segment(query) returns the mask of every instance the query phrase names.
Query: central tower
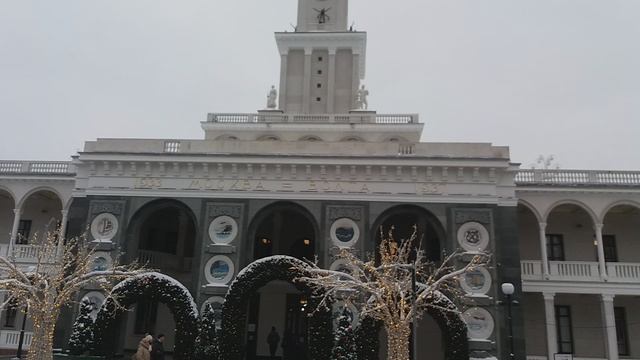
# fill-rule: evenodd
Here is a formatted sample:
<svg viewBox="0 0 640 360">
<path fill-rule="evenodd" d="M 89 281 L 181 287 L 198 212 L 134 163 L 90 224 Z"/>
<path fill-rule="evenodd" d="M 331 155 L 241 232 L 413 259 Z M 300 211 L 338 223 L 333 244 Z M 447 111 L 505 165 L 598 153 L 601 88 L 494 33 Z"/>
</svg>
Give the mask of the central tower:
<svg viewBox="0 0 640 360">
<path fill-rule="evenodd" d="M 357 32 L 348 27 L 348 0 L 299 0 L 298 9 L 298 22 L 295 32 L 276 33 L 276 39 L 281 58 L 280 93 L 279 108 L 286 113 L 313 114 L 346 114 L 355 109 L 356 93 L 365 74 L 366 40 L 366 32 Z"/>
</svg>

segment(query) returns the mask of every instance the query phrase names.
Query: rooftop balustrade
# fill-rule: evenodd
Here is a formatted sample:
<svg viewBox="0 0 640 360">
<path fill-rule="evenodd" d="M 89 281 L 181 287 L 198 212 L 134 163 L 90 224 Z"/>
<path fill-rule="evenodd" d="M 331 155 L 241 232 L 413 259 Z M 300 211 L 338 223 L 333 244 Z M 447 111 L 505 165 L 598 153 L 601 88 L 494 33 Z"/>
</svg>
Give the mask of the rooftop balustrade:
<svg viewBox="0 0 640 360">
<path fill-rule="evenodd" d="M 520 170 L 515 177 L 515 181 L 517 185 L 547 185 L 570 186 L 640 186 L 640 171 L 613 171 L 591 170 L 551 170 L 534 169 L 530 170 Z"/>
<path fill-rule="evenodd" d="M 38 161 L 20 161 L 0 160 L 0 175 L 56 175 L 71 176 L 75 175 L 75 166 L 70 162 Z"/>
<path fill-rule="evenodd" d="M 238 124 L 269 123 L 334 123 L 357 124 L 419 124 L 419 116 L 416 114 L 381 114 L 369 113 L 337 114 L 289 114 L 273 112 L 252 114 L 248 113 L 212 113 L 208 115 L 208 123 Z"/>
</svg>

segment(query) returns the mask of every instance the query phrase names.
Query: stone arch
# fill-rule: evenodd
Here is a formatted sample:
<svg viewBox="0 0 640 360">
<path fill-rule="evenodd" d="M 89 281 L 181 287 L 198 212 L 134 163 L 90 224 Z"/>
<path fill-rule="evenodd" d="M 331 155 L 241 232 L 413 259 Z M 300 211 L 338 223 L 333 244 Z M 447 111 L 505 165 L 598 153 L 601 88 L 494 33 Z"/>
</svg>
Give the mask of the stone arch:
<svg viewBox="0 0 640 360">
<path fill-rule="evenodd" d="M 243 339 L 246 333 L 246 319 L 250 296 L 273 280 L 285 281 L 291 283 L 300 291 L 308 295 L 312 310 L 317 307 L 313 291 L 306 285 L 294 281 L 297 277 L 311 275 L 302 270 L 296 270 L 308 266 L 305 262 L 289 256 L 272 256 L 255 261 L 238 273 L 237 277 L 228 290 L 222 312 L 222 333 L 220 341 L 221 358 L 227 360 L 241 360 L 243 355 Z M 308 344 L 310 360 L 327 360 L 331 357 L 328 349 L 332 348 L 333 338 L 331 312 L 319 310 L 309 321 L 309 340 Z"/>
<path fill-rule="evenodd" d="M 258 136 L 257 141 L 281 141 L 281 138 L 275 135 L 263 135 L 259 137 Z"/>
<path fill-rule="evenodd" d="M 18 202 L 18 200 L 14 192 L 9 188 L 5 186 L 1 185 L 0 186 L 0 192 L 3 192 L 7 194 L 12 201 L 13 203 L 13 207 L 12 209 L 16 208 L 16 206 Z"/>
<path fill-rule="evenodd" d="M 215 138 L 216 141 L 232 141 L 239 140 L 237 136 L 232 135 L 228 134 L 223 134 L 225 135 L 221 135 Z"/>
<path fill-rule="evenodd" d="M 42 191 L 49 192 L 55 194 L 60 202 L 61 209 L 67 204 L 64 198 L 60 192 L 56 189 L 52 187 L 48 186 L 40 186 L 42 187 L 37 187 L 30 190 L 21 197 L 17 203 L 16 208 L 21 208 L 28 199 L 33 195 L 37 193 Z"/>
<path fill-rule="evenodd" d="M 245 263 L 245 265 L 255 260 L 254 256 L 256 251 L 255 246 L 258 229 L 261 224 L 270 216 L 277 212 L 288 211 L 297 213 L 311 224 L 314 239 L 310 239 L 313 241 L 314 254 L 318 254 L 321 249 L 320 234 L 320 230 L 317 219 L 314 216 L 307 208 L 295 202 L 287 201 L 277 201 L 261 208 L 253 217 L 250 222 L 248 229 L 247 236 L 245 240 L 245 246 L 247 257 Z"/>
<path fill-rule="evenodd" d="M 345 137 L 340 140 L 342 142 L 364 142 L 364 139 L 359 136 L 351 135 Z"/>
<path fill-rule="evenodd" d="M 600 223 L 604 223 L 604 221 L 608 213 L 614 208 L 620 206 L 627 206 L 635 208 L 639 210 L 640 210 L 640 203 L 632 200 L 630 200 L 624 199 L 626 200 L 622 200 L 616 201 L 606 206 L 601 213 L 599 219 Z"/>
<path fill-rule="evenodd" d="M 573 205 L 578 207 L 585 211 L 589 216 L 594 224 L 598 224 L 598 217 L 594 211 L 586 204 L 577 200 L 565 199 L 556 202 L 549 206 L 547 210 L 543 216 L 543 220 L 548 223 L 549 216 L 554 210 L 560 206 L 565 205 Z"/>
<path fill-rule="evenodd" d="M 446 239 L 446 232 L 442 224 L 434 214 L 425 208 L 415 205 L 398 205 L 387 209 L 376 219 L 371 230 L 372 238 L 376 240 L 375 247 L 377 247 L 380 235 L 380 228 L 388 221 L 395 217 L 399 217 L 405 214 L 411 214 L 416 216 L 416 220 L 422 220 L 418 225 L 418 236 L 422 236 L 422 240 L 421 244 L 426 253 L 429 260 L 435 261 L 440 260 L 442 250 L 446 249 L 445 245 Z M 413 230 L 409 229 L 413 224 L 406 223 L 404 227 L 400 229 L 396 228 L 396 234 L 399 238 Z M 437 237 L 436 241 L 430 241 L 433 236 Z M 386 224 L 389 225 L 399 225 L 397 224 Z M 389 229 L 385 228 L 386 233 Z"/>
<path fill-rule="evenodd" d="M 136 256 L 141 245 L 140 233 L 148 220 L 160 211 L 168 209 L 175 209 L 181 214 L 185 214 L 187 223 L 188 231 L 193 233 L 189 235 L 188 243 L 183 244 L 185 257 L 194 257 L 192 256 L 186 256 L 188 252 L 195 253 L 195 246 L 199 228 L 197 218 L 193 211 L 188 205 L 181 201 L 167 198 L 169 199 L 157 199 L 150 201 L 138 208 L 134 214 L 130 219 L 126 231 L 126 243 L 127 253 L 131 256 Z M 136 260 L 131 257 L 130 260 Z"/>
<path fill-rule="evenodd" d="M 145 273 L 123 281 L 114 287 L 112 294 L 105 302 L 98 313 L 94 325 L 95 346 L 96 352 L 100 355 L 112 355 L 116 350 L 114 334 L 118 332 L 115 328 L 117 318 L 129 308 L 142 299 L 154 300 L 167 305 L 174 317 L 176 325 L 176 336 L 174 352 L 174 360 L 193 360 L 193 350 L 197 334 L 198 320 L 198 309 L 189 291 L 178 281 L 166 275 L 158 273 Z M 120 306 L 116 306 L 115 298 Z"/>
<path fill-rule="evenodd" d="M 529 210 L 536 218 L 538 222 L 538 223 L 542 223 L 543 221 L 542 215 L 540 213 L 537 208 L 527 201 L 522 199 L 518 199 L 518 205 L 521 205 Z"/>
<path fill-rule="evenodd" d="M 307 135 L 302 137 L 297 141 L 304 141 L 315 142 L 319 142 L 323 141 L 323 139 L 317 136 L 313 135 Z"/>
</svg>

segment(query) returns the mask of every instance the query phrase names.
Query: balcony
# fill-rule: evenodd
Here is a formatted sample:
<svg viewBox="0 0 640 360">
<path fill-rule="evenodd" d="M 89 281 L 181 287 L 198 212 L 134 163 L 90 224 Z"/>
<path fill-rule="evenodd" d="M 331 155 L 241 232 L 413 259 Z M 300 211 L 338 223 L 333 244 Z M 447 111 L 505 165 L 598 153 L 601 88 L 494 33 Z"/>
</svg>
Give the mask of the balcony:
<svg viewBox="0 0 640 360">
<path fill-rule="evenodd" d="M 549 278 L 545 279 L 542 262 L 538 260 L 522 260 L 521 267 L 522 280 L 529 280 L 538 281 L 542 280 L 557 281 L 588 282 L 597 282 L 604 281 L 603 277 L 600 272 L 598 262 L 562 261 L 549 261 Z M 624 283 L 633 283 L 640 284 L 640 263 L 606 263 L 608 277 L 607 282 Z"/>
<path fill-rule="evenodd" d="M 520 170 L 515 177 L 515 181 L 517 185 L 545 185 L 568 186 L 640 186 L 640 171 L 609 171 L 587 170 L 544 170 L 535 169 L 531 170 Z"/>
<path fill-rule="evenodd" d="M 60 162 L 38 161 L 8 161 L 4 160 L 0 162 L 0 175 L 52 175 L 75 176 L 75 168 L 71 162 Z"/>
<path fill-rule="evenodd" d="M 8 330 L 0 330 L 0 349 L 17 349 L 19 341 L 20 335 L 20 331 Z M 23 350 L 28 350 L 31 344 L 33 337 L 33 332 L 24 332 Z"/>
</svg>

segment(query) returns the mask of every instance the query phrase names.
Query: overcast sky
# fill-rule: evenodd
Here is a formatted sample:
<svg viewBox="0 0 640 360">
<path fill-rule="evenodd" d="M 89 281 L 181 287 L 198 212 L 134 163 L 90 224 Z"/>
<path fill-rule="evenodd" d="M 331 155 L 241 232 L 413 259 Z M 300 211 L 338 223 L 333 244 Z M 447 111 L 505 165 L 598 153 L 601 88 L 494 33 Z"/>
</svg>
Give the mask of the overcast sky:
<svg viewBox="0 0 640 360">
<path fill-rule="evenodd" d="M 357 30 L 368 32 L 367 86 L 371 89 L 370 106 L 381 113 L 419 113 L 425 125 L 423 141 L 484 142 L 511 146 L 512 159 L 528 168 L 540 154 L 555 154 L 562 168 L 640 169 L 640 1 L 630 0 L 392 0 L 351 0 L 350 17 Z M 209 112 L 252 112 L 264 106 L 269 85 L 278 84 L 279 62 L 273 32 L 287 30 L 296 19 L 297 0 L 99 0 L 0 0 L 0 159 L 65 160 L 82 148 L 84 141 L 104 137 L 167 138 L 203 138 L 200 124 Z"/>
</svg>

